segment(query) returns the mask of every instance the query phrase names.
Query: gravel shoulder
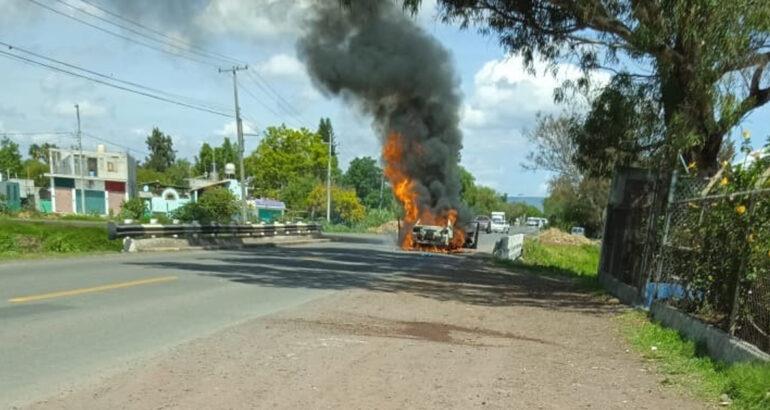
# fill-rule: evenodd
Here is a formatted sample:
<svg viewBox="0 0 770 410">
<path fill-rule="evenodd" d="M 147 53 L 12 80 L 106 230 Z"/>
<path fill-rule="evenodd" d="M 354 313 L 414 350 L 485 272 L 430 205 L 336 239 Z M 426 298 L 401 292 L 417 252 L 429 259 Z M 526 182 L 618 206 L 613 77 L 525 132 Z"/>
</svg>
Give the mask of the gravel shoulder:
<svg viewBox="0 0 770 410">
<path fill-rule="evenodd" d="M 379 289 L 347 289 L 283 312 L 255 319 L 176 347 L 152 359 L 130 364 L 129 369 L 93 384 L 34 404 L 32 408 L 423 408 L 643 408 L 703 408 L 705 404 L 660 386 L 661 378 L 627 347 L 612 318 L 625 308 L 612 301 L 580 292 L 567 281 L 507 272 L 475 258 L 455 258 L 438 272 L 428 264 L 421 273 L 398 278 L 399 286 Z"/>
</svg>

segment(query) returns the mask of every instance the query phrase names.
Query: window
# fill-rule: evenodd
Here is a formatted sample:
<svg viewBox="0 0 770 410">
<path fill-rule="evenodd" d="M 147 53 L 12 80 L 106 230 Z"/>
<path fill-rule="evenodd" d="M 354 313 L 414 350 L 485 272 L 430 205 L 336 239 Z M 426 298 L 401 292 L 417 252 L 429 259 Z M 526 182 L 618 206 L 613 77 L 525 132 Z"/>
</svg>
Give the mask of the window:
<svg viewBox="0 0 770 410">
<path fill-rule="evenodd" d="M 116 172 L 115 165 L 115 163 L 111 161 L 108 161 L 107 164 L 107 171 L 110 172 Z"/>
</svg>

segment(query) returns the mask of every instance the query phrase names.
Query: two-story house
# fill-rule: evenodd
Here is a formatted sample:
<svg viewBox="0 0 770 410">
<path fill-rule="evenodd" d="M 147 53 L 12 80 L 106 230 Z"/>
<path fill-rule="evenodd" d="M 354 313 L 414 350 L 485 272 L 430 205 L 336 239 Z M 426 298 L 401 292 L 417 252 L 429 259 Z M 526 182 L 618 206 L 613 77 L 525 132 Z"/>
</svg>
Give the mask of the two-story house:
<svg viewBox="0 0 770 410">
<path fill-rule="evenodd" d="M 116 152 L 107 152 L 104 145 L 98 145 L 96 151 L 82 151 L 82 158 L 79 150 L 65 149 L 50 149 L 50 173 L 46 174 L 51 180 L 51 208 L 54 213 L 79 213 L 105 215 L 110 213 L 117 214 L 121 209 L 122 203 L 136 195 L 136 160 L 126 153 Z M 84 191 L 85 201 L 80 198 Z"/>
</svg>

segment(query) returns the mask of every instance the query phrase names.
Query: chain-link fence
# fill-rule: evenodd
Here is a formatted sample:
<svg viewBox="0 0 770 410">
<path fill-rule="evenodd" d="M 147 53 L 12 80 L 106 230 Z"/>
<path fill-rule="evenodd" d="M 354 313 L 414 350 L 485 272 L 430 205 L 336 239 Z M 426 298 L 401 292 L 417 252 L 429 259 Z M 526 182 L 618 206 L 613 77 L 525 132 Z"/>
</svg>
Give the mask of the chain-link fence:
<svg viewBox="0 0 770 410">
<path fill-rule="evenodd" d="M 666 300 L 671 304 L 757 346 L 770 353 L 770 189 L 764 188 L 770 171 L 757 170 L 732 173 L 730 167 L 726 167 L 713 178 L 674 177 L 664 224 L 658 234 L 659 239 L 654 262 L 654 279 L 649 297 Z"/>
</svg>

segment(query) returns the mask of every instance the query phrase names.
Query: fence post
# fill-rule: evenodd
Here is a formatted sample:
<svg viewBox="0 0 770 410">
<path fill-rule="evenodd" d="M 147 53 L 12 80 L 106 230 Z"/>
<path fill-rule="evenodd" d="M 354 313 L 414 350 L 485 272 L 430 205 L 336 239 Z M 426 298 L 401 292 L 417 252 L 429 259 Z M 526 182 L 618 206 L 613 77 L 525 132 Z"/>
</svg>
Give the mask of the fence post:
<svg viewBox="0 0 770 410">
<path fill-rule="evenodd" d="M 741 261 L 739 269 L 736 275 L 735 287 L 729 320 L 729 334 L 734 336 L 736 330 L 738 318 L 738 314 L 740 307 L 740 302 L 741 284 L 744 273 L 748 267 L 748 261 L 750 258 L 750 249 L 744 256 Z M 753 192 L 748 198 L 747 216 L 748 220 L 746 224 L 746 231 L 744 237 L 744 239 L 748 245 L 751 233 L 752 219 L 754 211 L 754 203 Z"/>
</svg>

